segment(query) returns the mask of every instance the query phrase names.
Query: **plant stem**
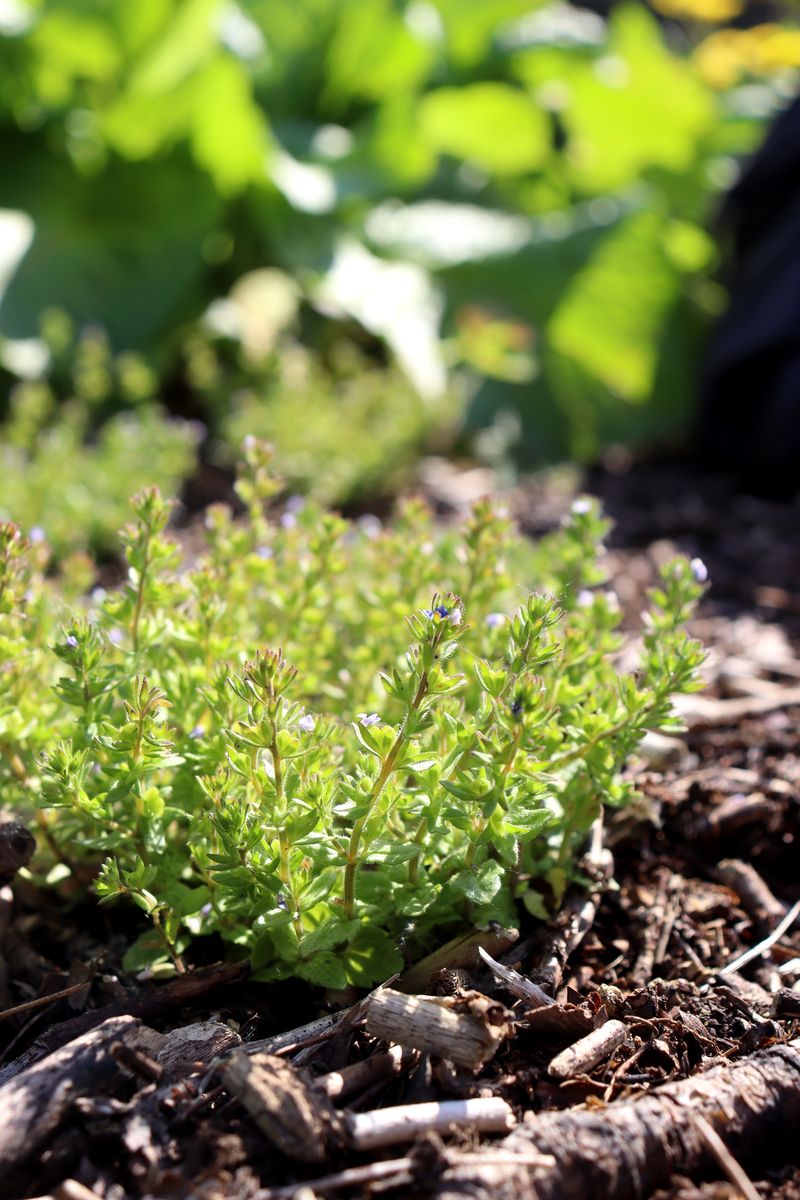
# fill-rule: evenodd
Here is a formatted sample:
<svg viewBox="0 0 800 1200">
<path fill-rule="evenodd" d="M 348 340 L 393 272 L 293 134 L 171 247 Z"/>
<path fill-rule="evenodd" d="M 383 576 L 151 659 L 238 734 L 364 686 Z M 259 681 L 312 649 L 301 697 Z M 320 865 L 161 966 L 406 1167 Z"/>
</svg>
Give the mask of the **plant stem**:
<svg viewBox="0 0 800 1200">
<path fill-rule="evenodd" d="M 276 807 L 281 815 L 282 822 L 278 830 L 280 855 L 279 876 L 288 894 L 288 898 L 292 913 L 292 926 L 298 942 L 303 938 L 303 928 L 291 874 L 290 854 L 291 850 L 291 843 L 285 828 L 286 814 L 284 810 L 285 800 L 283 786 L 282 764 L 277 742 L 277 728 L 275 720 L 271 718 L 272 741 L 269 747 L 273 765 L 274 782 L 276 798 Z"/>
<path fill-rule="evenodd" d="M 345 917 L 348 921 L 353 918 L 355 905 L 355 876 L 359 858 L 360 843 L 364 828 L 383 789 L 394 769 L 401 750 L 406 740 L 408 726 L 411 715 L 418 710 L 427 692 L 428 684 L 427 672 L 422 672 L 415 695 L 395 740 L 384 760 L 367 802 L 366 812 L 355 821 L 350 839 L 344 881 L 344 907 Z"/>
</svg>

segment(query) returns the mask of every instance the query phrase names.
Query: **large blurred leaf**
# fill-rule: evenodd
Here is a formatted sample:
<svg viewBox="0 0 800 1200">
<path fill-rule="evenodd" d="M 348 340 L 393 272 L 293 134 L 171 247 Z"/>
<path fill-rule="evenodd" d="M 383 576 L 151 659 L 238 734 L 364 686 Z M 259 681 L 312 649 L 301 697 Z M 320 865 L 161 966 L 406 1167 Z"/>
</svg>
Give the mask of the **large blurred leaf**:
<svg viewBox="0 0 800 1200">
<path fill-rule="evenodd" d="M 642 6 L 628 6 L 615 11 L 607 53 L 576 71 L 570 81 L 568 102 L 562 115 L 570 134 L 568 162 L 579 186 L 585 191 L 603 191 L 637 179 L 650 165 L 681 172 L 691 168 L 701 138 L 712 129 L 716 110 L 709 92 L 692 72 L 689 65 L 668 53 L 655 21 Z"/>
<path fill-rule="evenodd" d="M 198 163 L 206 168 L 221 192 L 227 193 L 241 189 L 248 183 L 264 179 L 269 139 L 264 116 L 253 100 L 249 81 L 241 66 L 231 58 L 219 57 L 205 69 L 195 83 L 197 98 L 192 119 L 192 147 Z"/>
<path fill-rule="evenodd" d="M 537 6 L 536 0 L 434 0 L 434 6 L 440 14 L 444 24 L 450 56 L 459 66 L 466 67 L 477 63 L 490 45 L 498 26 L 525 14 Z"/>
<path fill-rule="evenodd" d="M 0 310 L 0 333 L 12 338 L 35 336 L 41 311 L 54 305 L 65 308 L 79 324 L 91 321 L 104 323 L 116 345 L 132 347 L 146 344 L 189 315 L 201 311 L 208 299 L 202 281 L 206 269 L 201 248 L 220 211 L 220 200 L 207 177 L 194 170 L 183 154 L 166 161 L 132 164 L 112 158 L 100 174 L 84 178 L 74 173 L 66 162 L 45 158 L 31 141 L 21 146 L 19 139 L 7 138 L 3 150 L 15 161 L 15 171 L 0 178 L 0 208 L 14 208 L 30 214 L 36 227 L 33 240 L 5 293 Z"/>
<path fill-rule="evenodd" d="M 665 223 L 657 213 L 643 212 L 631 216 L 608 234 L 587 264 L 573 280 L 548 323 L 547 334 L 551 347 L 599 380 L 614 395 L 633 404 L 645 401 L 652 384 L 657 363 L 658 335 L 666 313 L 675 297 L 679 286 L 677 271 L 664 251 Z"/>
<path fill-rule="evenodd" d="M 474 162 L 488 171 L 500 175 L 523 173 L 541 165 L 550 149 L 550 127 L 548 117 L 522 92 L 506 84 L 489 82 L 472 84 L 457 88 L 443 88 L 430 92 L 419 103 L 419 123 L 423 135 L 438 152 Z"/>
<path fill-rule="evenodd" d="M 413 33 L 392 0 L 340 0 L 337 29 L 327 53 L 327 84 L 324 96 L 334 112 L 344 107 L 352 99 L 378 99 L 414 90 L 422 83 L 430 68 L 434 54 L 433 45 Z"/>
</svg>

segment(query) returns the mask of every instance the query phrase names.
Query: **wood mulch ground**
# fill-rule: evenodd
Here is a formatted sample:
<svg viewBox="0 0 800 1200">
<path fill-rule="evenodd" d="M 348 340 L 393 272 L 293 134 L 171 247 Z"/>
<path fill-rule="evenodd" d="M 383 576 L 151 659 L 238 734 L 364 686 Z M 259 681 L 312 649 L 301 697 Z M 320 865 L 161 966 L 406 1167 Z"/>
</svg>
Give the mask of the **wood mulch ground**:
<svg viewBox="0 0 800 1200">
<path fill-rule="evenodd" d="M 643 797 L 637 810 L 611 815 L 586 857 L 587 891 L 572 895 L 556 924 L 524 922 L 519 935 L 495 928 L 458 940 L 372 996 L 327 997 L 298 985 L 252 985 L 243 966 L 201 965 L 187 977 L 159 986 L 124 977 L 119 965 L 128 937 L 121 912 L 65 903 L 18 880 L 0 891 L 0 1197 L 135 1198 L 424 1197 L 706 1200 L 732 1196 L 800 1198 L 800 537 L 797 508 L 742 497 L 729 482 L 680 466 L 648 464 L 621 472 L 597 471 L 586 481 L 618 523 L 610 545 L 611 580 L 632 623 L 659 562 L 676 549 L 704 558 L 713 582 L 694 627 L 709 647 L 709 690 L 686 705 L 687 733 L 677 740 L 650 739 L 633 770 Z M 536 535 L 556 523 L 569 501 L 569 490 L 540 482 L 519 488 L 511 500 L 524 528 Z M 443 509 L 459 506 L 478 483 L 441 475 L 430 490 Z M 23 832 L 0 846 L 0 881 L 29 850 Z"/>
</svg>

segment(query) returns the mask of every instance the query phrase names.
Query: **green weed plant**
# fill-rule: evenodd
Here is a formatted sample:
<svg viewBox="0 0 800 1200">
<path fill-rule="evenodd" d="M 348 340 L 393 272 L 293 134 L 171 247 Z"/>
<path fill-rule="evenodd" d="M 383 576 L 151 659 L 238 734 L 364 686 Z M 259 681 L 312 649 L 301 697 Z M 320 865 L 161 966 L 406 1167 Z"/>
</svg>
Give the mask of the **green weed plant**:
<svg viewBox="0 0 800 1200">
<path fill-rule="evenodd" d="M 27 541 L 10 523 L 0 529 L 0 653 L 4 682 L 0 711 L 0 786 L 5 801 L 35 813 L 41 837 L 36 873 L 52 885 L 91 880 L 101 902 L 133 901 L 151 921 L 124 961 L 128 970 L 185 970 L 193 939 L 217 934 L 233 956 L 249 956 L 260 980 L 294 976 L 327 988 L 375 984 L 403 967 L 401 947 L 418 954 L 455 926 L 518 921 L 520 904 L 541 917 L 543 902 L 556 909 L 569 882 L 577 879 L 587 833 L 604 807 L 629 804 L 635 792 L 622 770 L 646 730 L 676 728 L 670 697 L 696 688 L 702 652 L 682 628 L 702 590 L 702 564 L 677 559 L 665 568 L 643 621 L 638 670 L 618 672 L 620 607 L 605 587 L 600 555 L 608 526 L 594 499 L 578 498 L 562 527 L 535 546 L 519 538 L 502 508 L 482 500 L 463 524 L 442 530 L 421 501 L 409 500 L 386 528 L 372 518 L 350 523 L 310 501 L 275 504 L 282 485 L 271 472 L 269 447 L 251 438 L 238 482 L 245 518 L 220 505 L 207 511 L 203 549 L 187 557 L 168 535 L 171 505 L 153 488 L 133 499 L 133 521 L 122 534 L 128 577 L 119 591 L 83 595 L 85 576 L 46 577 L 47 548 Z"/>
</svg>

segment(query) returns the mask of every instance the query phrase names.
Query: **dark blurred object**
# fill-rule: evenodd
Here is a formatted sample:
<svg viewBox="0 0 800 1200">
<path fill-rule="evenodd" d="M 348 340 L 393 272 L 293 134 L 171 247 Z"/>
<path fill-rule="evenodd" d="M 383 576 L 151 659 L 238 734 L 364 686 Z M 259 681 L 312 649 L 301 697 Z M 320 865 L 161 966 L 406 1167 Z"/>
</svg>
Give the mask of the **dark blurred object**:
<svg viewBox="0 0 800 1200">
<path fill-rule="evenodd" d="M 790 497 L 800 491 L 800 100 L 796 100 L 777 120 L 765 142 L 726 201 L 721 220 L 723 243 L 728 249 L 727 268 L 731 303 L 711 343 L 704 374 L 698 445 L 706 461 L 738 472 L 748 489 L 763 495 Z"/>
<path fill-rule="evenodd" d="M 12 820 L 0 820 L 0 886 L 10 883 L 17 871 L 28 864 L 36 847 L 35 839 L 26 827 L 20 822 Z"/>
</svg>

